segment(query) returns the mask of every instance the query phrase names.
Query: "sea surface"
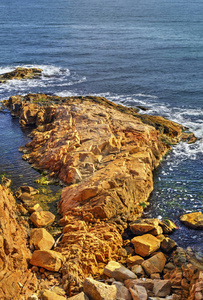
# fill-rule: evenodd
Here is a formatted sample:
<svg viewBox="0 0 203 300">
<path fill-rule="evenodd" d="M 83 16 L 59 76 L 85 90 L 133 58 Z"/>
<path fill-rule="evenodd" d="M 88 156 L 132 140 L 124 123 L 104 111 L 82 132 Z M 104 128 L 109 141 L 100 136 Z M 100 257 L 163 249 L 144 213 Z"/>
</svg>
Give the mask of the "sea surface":
<svg viewBox="0 0 203 300">
<path fill-rule="evenodd" d="M 65 0 L 40 0 L 36 1 L 24 0 L 0 0 L 0 74 L 12 70 L 16 67 L 38 67 L 43 69 L 43 75 L 41 79 L 18 81 L 14 80 L 0 86 L 0 100 L 8 99 L 11 95 L 33 93 L 47 93 L 61 96 L 80 95 L 90 95 L 104 96 L 113 101 L 129 106 L 143 105 L 149 109 L 146 113 L 163 116 L 177 122 L 189 128 L 199 139 L 195 144 L 189 145 L 185 143 L 178 144 L 157 169 L 154 174 L 154 190 L 150 198 L 150 205 L 145 212 L 145 216 L 164 218 L 171 218 L 180 228 L 171 236 L 184 248 L 190 246 L 201 252 L 203 247 L 203 232 L 189 229 L 179 223 L 179 215 L 195 211 L 202 211 L 203 205 L 203 54 L 203 1 L 169 0 L 79 0 L 75 1 Z M 18 121 L 5 112 L 0 114 L 0 175 L 4 174 L 13 179 L 12 188 L 16 189 L 22 183 L 33 184 L 33 180 L 40 175 L 22 160 L 17 148 L 29 141 L 29 129 L 19 128 Z"/>
</svg>

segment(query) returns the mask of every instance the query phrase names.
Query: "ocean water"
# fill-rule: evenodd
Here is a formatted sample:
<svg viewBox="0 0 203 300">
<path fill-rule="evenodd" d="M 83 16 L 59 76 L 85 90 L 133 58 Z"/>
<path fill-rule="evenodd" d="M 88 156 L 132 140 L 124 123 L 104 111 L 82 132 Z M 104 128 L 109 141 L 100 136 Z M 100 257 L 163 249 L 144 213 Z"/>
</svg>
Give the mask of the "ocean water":
<svg viewBox="0 0 203 300">
<path fill-rule="evenodd" d="M 203 207 L 203 144 L 202 140 L 203 132 L 203 70 L 202 66 L 203 56 L 203 2 L 199 0 L 191 2 L 184 0 L 108 0 L 79 0 L 75 1 L 61 0 L 56 1 L 50 0 L 28 1 L 12 0 L 1 0 L 0 7 L 0 74 L 12 70 L 18 66 L 43 68 L 43 75 L 41 79 L 21 81 L 14 80 L 0 86 L 0 100 L 7 99 L 10 95 L 33 93 L 47 93 L 61 96 L 80 95 L 93 95 L 104 96 L 113 101 L 129 106 L 143 105 L 149 109 L 146 113 L 164 116 L 186 126 L 200 138 L 195 144 L 190 145 L 183 143 L 178 144 L 157 169 L 154 174 L 154 190 L 150 199 L 150 205 L 145 212 L 145 216 L 164 218 L 171 218 L 180 228 L 171 236 L 183 247 L 192 246 L 200 250 L 203 245 L 203 232 L 188 229 L 179 222 L 179 215 L 194 211 L 201 211 Z M 27 163 L 22 161 L 18 148 L 29 140 L 28 134 L 30 130 L 22 130 L 18 125 L 18 121 L 11 118 L 8 113 L 0 113 L 0 174 L 9 175 L 13 180 L 13 189 L 25 182 L 31 184 L 38 175 Z"/>
</svg>

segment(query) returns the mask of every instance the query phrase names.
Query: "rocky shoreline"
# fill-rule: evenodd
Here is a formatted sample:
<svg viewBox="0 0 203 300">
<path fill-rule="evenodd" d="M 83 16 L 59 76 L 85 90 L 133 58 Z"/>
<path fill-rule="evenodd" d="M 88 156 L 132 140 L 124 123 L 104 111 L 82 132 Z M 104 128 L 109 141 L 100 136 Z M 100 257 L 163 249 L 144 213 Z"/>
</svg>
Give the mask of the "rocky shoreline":
<svg viewBox="0 0 203 300">
<path fill-rule="evenodd" d="M 48 212 L 43 212 L 37 203 L 32 203 L 34 195 L 30 195 L 30 189 L 20 191 L 16 196 L 22 203 L 21 207 L 17 206 L 16 219 L 13 196 L 7 189 L 2 186 L 0 195 L 3 200 L 2 212 L 8 211 L 4 219 L 15 228 L 21 223 L 28 229 L 28 225 L 22 215 L 27 213 L 31 214 L 29 222 L 33 228 L 29 234 L 31 241 L 29 247 L 25 244 L 26 238 L 24 238 L 24 251 L 28 253 L 21 268 L 17 262 L 21 261 L 19 245 L 13 245 L 13 240 L 6 241 L 6 235 L 15 235 L 3 224 L 1 255 L 3 268 L 1 272 L 0 291 L 5 299 L 11 299 L 15 296 L 12 288 L 5 288 L 4 280 L 5 272 L 10 269 L 12 281 L 18 286 L 16 299 L 62 299 L 77 294 L 72 299 L 136 299 L 201 299 L 203 279 L 201 263 L 195 260 L 189 250 L 185 251 L 177 246 L 167 235 L 174 229 L 170 220 L 163 222 L 157 219 L 140 219 L 143 211 L 153 187 L 153 171 L 160 161 L 171 149 L 171 145 L 182 140 L 192 144 L 196 139 L 193 134 L 184 132 L 183 126 L 160 117 L 139 114 L 138 110 L 121 106 L 99 97 L 60 97 L 41 94 L 30 94 L 25 96 L 13 96 L 3 104 L 10 109 L 12 115 L 19 116 L 20 126 L 34 126 L 31 142 L 19 149 L 24 153 L 23 158 L 44 175 L 44 180 L 50 182 L 58 182 L 64 186 L 59 207 L 62 217 L 58 224 L 62 227 L 60 239 L 56 244 L 45 229 L 55 220 Z M 19 272 L 24 279 L 16 281 L 15 272 Z M 202 216 L 200 214 L 198 226 L 202 227 Z M 22 227 L 22 231 L 25 237 L 27 231 Z M 47 239 L 52 241 L 47 248 Z M 52 221 L 46 223 L 50 216 Z M 90 276 L 100 281 L 94 281 Z M 42 248 L 38 245 L 40 240 Z"/>
</svg>

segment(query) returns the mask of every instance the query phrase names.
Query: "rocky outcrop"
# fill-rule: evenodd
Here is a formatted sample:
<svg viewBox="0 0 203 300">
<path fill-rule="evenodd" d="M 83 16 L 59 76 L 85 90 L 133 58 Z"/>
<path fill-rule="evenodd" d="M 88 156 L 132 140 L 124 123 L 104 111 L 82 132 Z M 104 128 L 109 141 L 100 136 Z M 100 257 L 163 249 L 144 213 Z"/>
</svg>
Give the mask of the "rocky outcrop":
<svg viewBox="0 0 203 300">
<path fill-rule="evenodd" d="M 49 180 L 58 180 L 66 186 L 62 192 L 59 208 L 63 217 L 60 223 L 64 228 L 63 237 L 56 250 L 64 254 L 67 262 L 62 265 L 63 285 L 69 295 L 73 289 L 79 290 L 85 277 L 90 274 L 99 275 L 107 262 L 112 259 L 117 260 L 122 257 L 122 243 L 122 234 L 128 223 L 140 217 L 153 187 L 153 171 L 163 157 L 172 147 L 168 144 L 180 142 L 184 127 L 161 117 L 147 116 L 138 114 L 136 109 L 124 107 L 111 102 L 104 98 L 87 96 L 88 97 L 65 97 L 49 96 L 42 94 L 30 94 L 25 96 L 11 96 L 8 102 L 4 102 L 14 115 L 18 116 L 21 126 L 33 125 L 37 126 L 32 133 L 32 141 L 20 149 L 24 153 L 23 158 L 40 171 L 46 172 Z M 150 228 L 150 234 L 160 234 L 163 230 L 161 226 L 156 224 Z M 157 245 L 156 249 L 160 247 L 160 242 L 154 237 Z"/>
<path fill-rule="evenodd" d="M 26 242 L 27 240 L 27 233 L 25 229 L 23 220 L 17 219 L 16 214 L 17 211 L 15 201 L 11 193 L 4 187 L 0 186 L 0 299 L 20 299 L 24 300 L 28 298 L 37 288 L 37 280 L 35 275 L 28 268 L 28 262 L 31 257 L 31 254 Z"/>
<path fill-rule="evenodd" d="M 86 213 L 91 213 L 92 219 L 111 219 L 121 215 L 125 220 L 133 216 L 139 216 L 153 188 L 152 172 L 163 156 L 170 150 L 170 146 L 164 142 L 164 138 L 170 139 L 171 143 L 180 140 L 183 127 L 177 124 L 159 117 L 147 119 L 139 114 L 134 110 L 117 105 L 103 98 L 91 97 L 82 97 L 62 98 L 43 95 L 28 95 L 24 97 L 15 96 L 10 98 L 8 104 L 11 110 L 20 116 L 20 122 L 22 126 L 33 124 L 38 125 L 37 129 L 32 132 L 33 140 L 22 149 L 24 153 L 23 158 L 40 170 L 46 170 L 51 178 L 56 178 L 68 186 L 63 190 L 60 205 L 60 212 L 64 215 L 70 213 L 74 215 L 83 217 Z M 19 105 L 19 109 L 15 108 L 15 102 Z"/>
<path fill-rule="evenodd" d="M 29 79 L 38 78 L 41 76 L 42 70 L 38 68 L 27 68 L 19 67 L 14 70 L 10 72 L 6 73 L 0 75 L 0 83 L 5 83 L 6 81 L 15 79 L 16 80 Z"/>
</svg>

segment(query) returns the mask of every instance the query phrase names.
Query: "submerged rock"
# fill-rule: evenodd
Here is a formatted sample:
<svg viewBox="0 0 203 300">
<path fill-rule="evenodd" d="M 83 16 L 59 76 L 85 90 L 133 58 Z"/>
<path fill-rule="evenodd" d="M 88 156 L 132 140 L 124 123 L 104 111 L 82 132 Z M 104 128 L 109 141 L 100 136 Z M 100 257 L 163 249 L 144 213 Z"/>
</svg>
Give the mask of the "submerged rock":
<svg viewBox="0 0 203 300">
<path fill-rule="evenodd" d="M 26 68 L 18 67 L 13 71 L 6 73 L 0 75 L 0 83 L 5 83 L 6 81 L 15 79 L 16 80 L 28 79 L 39 78 L 41 76 L 42 70 L 38 68 Z"/>
</svg>

